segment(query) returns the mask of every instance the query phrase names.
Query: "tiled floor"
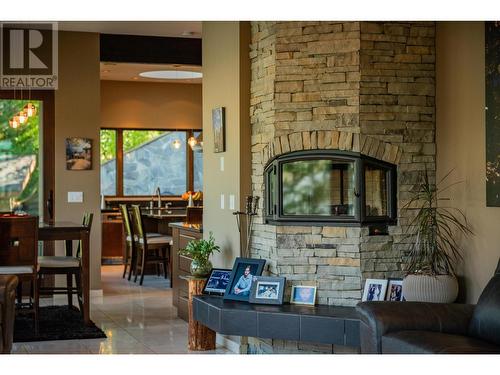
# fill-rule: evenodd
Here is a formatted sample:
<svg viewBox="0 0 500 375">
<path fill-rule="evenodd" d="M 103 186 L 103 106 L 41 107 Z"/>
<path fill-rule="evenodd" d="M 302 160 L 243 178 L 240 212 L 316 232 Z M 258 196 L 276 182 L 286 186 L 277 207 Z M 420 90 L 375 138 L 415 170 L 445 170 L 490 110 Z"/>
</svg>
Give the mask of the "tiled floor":
<svg viewBox="0 0 500 375">
<path fill-rule="evenodd" d="M 172 291 L 169 287 L 169 281 L 155 276 L 147 276 L 142 287 L 121 277 L 122 266 L 103 266 L 102 273 L 103 296 L 91 298 L 91 319 L 107 334 L 107 339 L 67 340 L 24 343 L 14 344 L 13 353 L 64 354 L 152 354 L 157 353 L 168 354 L 194 353 L 187 350 L 187 323 L 176 317 L 176 310 L 172 305 Z M 213 353 L 222 354 L 229 353 L 226 349 L 221 347 L 213 351 L 195 353 Z"/>
</svg>

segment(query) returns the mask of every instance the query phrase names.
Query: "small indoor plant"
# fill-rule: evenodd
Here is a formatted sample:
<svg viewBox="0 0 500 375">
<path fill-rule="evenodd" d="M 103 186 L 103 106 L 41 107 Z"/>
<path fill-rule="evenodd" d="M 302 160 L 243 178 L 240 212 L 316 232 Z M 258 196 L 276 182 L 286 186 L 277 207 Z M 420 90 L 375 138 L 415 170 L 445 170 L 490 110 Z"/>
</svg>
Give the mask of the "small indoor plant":
<svg viewBox="0 0 500 375">
<path fill-rule="evenodd" d="M 462 250 L 459 243 L 460 235 L 469 236 L 473 234 L 470 226 L 464 214 L 460 209 L 447 206 L 445 202 L 450 200 L 440 195 L 456 183 L 442 186 L 451 172 L 447 174 L 436 184 L 431 184 L 427 170 L 421 176 L 420 182 L 415 185 L 409 202 L 405 205 L 405 209 L 416 213 L 408 228 L 407 235 L 411 241 L 411 249 L 405 261 L 406 267 L 406 275 L 403 281 L 403 294 L 408 301 L 436 302 L 447 303 L 456 301 L 458 293 L 458 284 L 455 272 L 456 265 L 462 258 Z"/>
<path fill-rule="evenodd" d="M 215 252 L 220 252 L 220 247 L 215 244 L 215 240 L 211 231 L 208 240 L 203 239 L 190 241 L 187 245 L 185 249 L 181 249 L 179 252 L 180 254 L 185 255 L 192 258 L 190 269 L 192 275 L 200 277 L 207 276 L 212 268 L 212 264 L 208 258 Z"/>
</svg>

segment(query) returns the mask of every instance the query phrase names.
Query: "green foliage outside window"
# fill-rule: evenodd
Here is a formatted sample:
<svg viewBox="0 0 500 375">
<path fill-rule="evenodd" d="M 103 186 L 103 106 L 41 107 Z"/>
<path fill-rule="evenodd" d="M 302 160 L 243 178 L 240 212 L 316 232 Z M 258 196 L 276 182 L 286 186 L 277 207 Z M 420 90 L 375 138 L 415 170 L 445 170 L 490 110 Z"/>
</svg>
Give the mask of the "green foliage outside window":
<svg viewBox="0 0 500 375">
<path fill-rule="evenodd" d="M 39 113 L 35 116 L 28 118 L 27 122 L 18 128 L 14 129 L 9 126 L 9 120 L 15 115 L 21 111 L 28 102 L 28 100 L 0 100 L 0 159 L 8 159 L 28 155 L 35 155 L 37 159 L 37 168 L 34 170 L 28 183 L 22 192 L 15 199 L 20 202 L 25 202 L 28 206 L 33 207 L 32 213 L 36 214 L 35 210 L 37 205 L 39 184 L 39 137 L 40 117 L 41 113 L 40 108 L 41 102 L 37 101 L 30 101 L 39 109 Z M 8 207 L 8 203 L 2 202 L 1 207 Z"/>
</svg>

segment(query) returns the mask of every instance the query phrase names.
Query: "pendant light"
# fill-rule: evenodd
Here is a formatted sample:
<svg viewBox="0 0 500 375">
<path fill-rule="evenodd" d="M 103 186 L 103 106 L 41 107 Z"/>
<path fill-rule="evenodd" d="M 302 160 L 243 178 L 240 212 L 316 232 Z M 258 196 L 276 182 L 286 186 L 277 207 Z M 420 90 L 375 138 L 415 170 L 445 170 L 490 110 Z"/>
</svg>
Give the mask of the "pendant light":
<svg viewBox="0 0 500 375">
<path fill-rule="evenodd" d="M 9 126 L 14 129 L 17 129 L 20 125 L 18 116 L 13 116 L 9 121 Z"/>
<path fill-rule="evenodd" d="M 188 139 L 188 143 L 192 149 L 194 148 L 197 143 L 196 137 L 192 136 Z"/>
<path fill-rule="evenodd" d="M 172 143 L 173 148 L 176 149 L 180 149 L 181 145 L 181 141 L 179 139 L 175 139 Z"/>
<path fill-rule="evenodd" d="M 19 124 L 21 125 L 25 124 L 28 118 L 24 112 L 25 111 L 20 111 L 17 116 L 18 118 Z"/>
<path fill-rule="evenodd" d="M 25 113 L 28 118 L 35 116 L 37 113 L 37 109 L 35 105 L 32 103 L 30 102 L 26 104 L 23 109 Z"/>
</svg>

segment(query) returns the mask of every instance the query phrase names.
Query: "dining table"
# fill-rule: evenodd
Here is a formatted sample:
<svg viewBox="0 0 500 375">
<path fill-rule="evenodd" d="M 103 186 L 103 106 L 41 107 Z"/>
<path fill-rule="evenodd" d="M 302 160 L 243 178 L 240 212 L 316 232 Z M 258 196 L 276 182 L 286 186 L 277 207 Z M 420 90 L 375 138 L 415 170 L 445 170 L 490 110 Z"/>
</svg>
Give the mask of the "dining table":
<svg viewBox="0 0 500 375">
<path fill-rule="evenodd" d="M 91 324 L 90 315 L 90 280 L 89 276 L 90 260 L 90 243 L 90 228 L 80 223 L 69 222 L 65 221 L 56 221 L 54 222 L 40 222 L 38 230 L 38 241 L 55 241 L 64 240 L 68 245 L 68 241 L 77 240 L 81 241 L 81 258 L 82 270 L 81 274 L 82 282 L 82 303 L 83 309 L 82 313 L 85 324 Z"/>
</svg>

